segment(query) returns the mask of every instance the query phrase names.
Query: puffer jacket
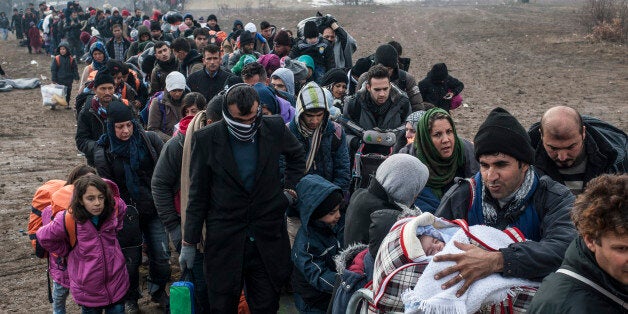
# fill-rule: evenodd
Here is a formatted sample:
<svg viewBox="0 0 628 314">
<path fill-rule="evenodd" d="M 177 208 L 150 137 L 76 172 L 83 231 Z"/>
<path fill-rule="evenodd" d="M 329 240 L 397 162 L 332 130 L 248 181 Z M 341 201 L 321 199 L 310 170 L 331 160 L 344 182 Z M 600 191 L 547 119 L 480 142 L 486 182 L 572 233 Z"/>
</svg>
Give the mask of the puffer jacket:
<svg viewBox="0 0 628 314">
<path fill-rule="evenodd" d="M 628 137 L 625 132 L 603 121 L 593 117 L 587 116 L 582 116 L 583 123 L 586 128 L 585 145 L 585 152 L 587 155 L 587 160 L 586 171 L 584 181 L 584 187 L 592 179 L 604 173 L 624 173 L 628 171 Z M 540 121 L 531 126 L 528 132 L 531 139 L 532 146 L 536 148 L 535 157 L 535 166 L 540 174 L 544 174 L 561 183 L 564 184 L 564 177 L 558 170 L 554 162 L 548 155 L 543 145 L 540 132 Z"/>
<path fill-rule="evenodd" d="M 123 220 L 126 213 L 126 205 L 122 202 L 116 202 L 117 209 L 97 230 L 91 221 L 76 224 L 76 233 L 77 239 L 76 246 L 71 248 L 66 230 L 64 219 L 65 211 L 58 213 L 52 223 L 44 226 L 37 231 L 37 238 L 45 249 L 60 256 L 68 256 L 67 272 L 70 280 L 70 291 L 77 304 L 89 307 L 97 307 L 106 306 L 120 301 L 125 295 L 129 287 L 129 277 L 126 267 L 125 259 L 122 252 L 116 234 L 123 228 Z"/>
<path fill-rule="evenodd" d="M 67 263 L 67 258 L 60 256 L 49 256 L 49 268 L 48 266 L 50 276 L 56 283 L 66 288 L 70 288 L 70 281 L 68 273 L 65 269 L 65 265 L 61 265 L 64 263 Z M 42 212 L 41 218 L 42 220 L 42 226 L 48 225 L 53 219 L 52 215 L 53 213 L 52 206 L 48 205 Z"/>
<path fill-rule="evenodd" d="M 528 241 L 514 244 L 500 250 L 504 258 L 504 265 L 502 273 L 504 277 L 515 277 L 539 280 L 557 269 L 562 261 L 565 251 L 571 242 L 577 235 L 575 228 L 569 216 L 575 198 L 568 188 L 546 176 L 542 176 L 538 180 L 536 188 L 527 205 L 537 213 L 523 213 L 518 217 L 514 217 L 513 225 L 521 223 L 520 231 L 527 224 L 536 222 L 538 229 L 531 232 L 540 235 L 539 241 Z M 435 216 L 451 220 L 460 218 L 468 220 L 470 211 L 481 196 L 476 192 L 473 200 L 469 180 L 456 178 L 454 186 L 443 196 L 440 206 L 435 212 Z M 522 230 L 527 239 L 534 238 Z M 476 178 L 475 185 L 481 183 Z M 472 186 L 474 192 L 476 187 Z M 469 224 L 474 225 L 470 220 Z M 534 171 L 531 166 L 530 171 Z"/>
<path fill-rule="evenodd" d="M 374 262 L 374 257 L 368 251 L 368 247 L 364 244 L 356 244 L 348 247 L 341 252 L 334 258 L 338 275 L 336 286 L 333 294 L 333 298 L 330 306 L 332 314 L 345 314 L 349 301 L 354 293 L 360 289 L 365 287 L 373 278 Z"/>
<path fill-rule="evenodd" d="M 341 189 L 318 175 L 306 175 L 296 187 L 296 191 L 299 196 L 299 200 L 297 206 L 303 223 L 296 236 L 291 255 L 295 270 L 292 277 L 292 282 L 294 290 L 308 305 L 322 310 L 326 310 L 331 298 L 336 276 L 336 269 L 333 258 L 339 251 L 342 245 L 342 235 L 343 227 L 340 223 L 333 227 L 318 221 L 310 221 L 311 216 L 315 210 L 331 193 Z"/>
<path fill-rule="evenodd" d="M 626 309 L 611 300 L 592 287 L 576 279 L 561 273 L 552 273 L 544 279 L 531 304 L 528 313 L 601 313 L 625 313 Z M 603 270 L 596 261 L 595 255 L 586 245 L 582 237 L 578 237 L 571 243 L 566 252 L 561 268 L 572 271 L 594 282 L 625 302 L 628 298 L 627 287 Z"/>
</svg>

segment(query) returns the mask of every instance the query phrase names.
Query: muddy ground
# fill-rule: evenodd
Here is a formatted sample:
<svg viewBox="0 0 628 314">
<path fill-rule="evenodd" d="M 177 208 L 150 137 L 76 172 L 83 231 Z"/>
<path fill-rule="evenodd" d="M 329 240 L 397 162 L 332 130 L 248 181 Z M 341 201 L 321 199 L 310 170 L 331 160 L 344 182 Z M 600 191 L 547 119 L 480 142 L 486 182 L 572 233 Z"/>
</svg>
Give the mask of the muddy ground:
<svg viewBox="0 0 628 314">
<path fill-rule="evenodd" d="M 410 73 L 420 80 L 434 63 L 446 62 L 452 74 L 465 83 L 464 102 L 469 106 L 453 111 L 459 133 L 470 139 L 491 108 L 501 106 L 513 113 L 526 127 L 538 120 L 543 111 L 553 105 L 571 105 L 583 113 L 600 117 L 625 130 L 628 122 L 628 50 L 625 45 L 591 42 L 585 38 L 585 31 L 578 23 L 579 4 L 539 1 L 530 5 L 510 4 L 463 4 L 459 2 L 448 5 L 430 4 L 412 4 L 389 6 L 333 7 L 320 8 L 323 13 L 332 13 L 357 40 L 359 47 L 355 59 L 372 53 L 379 44 L 395 39 L 403 45 L 404 56 L 412 58 Z M 31 196 L 38 186 L 49 179 L 64 178 L 72 167 L 85 161 L 77 153 L 74 141 L 76 122 L 72 111 L 47 109 L 42 106 L 39 89 L 0 93 L 0 240 L 0 312 L 39 313 L 50 311 L 46 296 L 46 262 L 33 256 L 26 232 Z M 28 54 L 25 48 L 19 48 L 14 38 L 6 42 L 0 41 L 0 63 L 10 77 L 49 77 L 42 82 L 49 83 L 50 56 Z M 248 20 L 242 11 L 219 17 L 219 24 L 228 30 L 234 18 L 257 23 L 265 18 L 280 27 L 292 29 L 300 19 L 314 14 L 317 9 L 297 10 L 280 10 L 253 11 Z M 148 313 L 156 311 L 146 298 L 139 303 Z M 78 308 L 73 305 L 70 310 L 77 313 Z M 31 60 L 37 61 L 37 65 L 31 65 Z M 204 16 L 211 12 L 200 11 Z"/>
</svg>

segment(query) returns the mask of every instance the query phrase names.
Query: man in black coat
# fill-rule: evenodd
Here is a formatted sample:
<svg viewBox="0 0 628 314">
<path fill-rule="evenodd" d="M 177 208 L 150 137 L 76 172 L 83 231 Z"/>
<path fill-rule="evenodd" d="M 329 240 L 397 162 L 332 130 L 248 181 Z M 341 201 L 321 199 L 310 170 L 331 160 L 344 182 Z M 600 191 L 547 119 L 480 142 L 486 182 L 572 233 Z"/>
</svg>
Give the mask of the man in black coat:
<svg viewBox="0 0 628 314">
<path fill-rule="evenodd" d="M 216 95 L 223 90 L 226 80 L 230 77 L 234 76 L 231 72 L 223 70 L 220 66 L 222 57 L 219 47 L 214 44 L 208 44 L 203 51 L 203 59 L 204 68 L 201 70 L 190 74 L 187 78 L 187 84 L 191 91 L 201 93 L 208 102 L 210 100 Z"/>
<path fill-rule="evenodd" d="M 247 301 L 252 313 L 276 313 L 279 308 L 280 288 L 287 282 L 291 268 L 289 243 L 284 215 L 286 209 L 297 198 L 293 188 L 303 175 L 305 170 L 304 152 L 302 146 L 278 116 L 263 118 L 258 95 L 252 87 L 242 84 L 232 86 L 226 93 L 223 108 L 224 119 L 194 133 L 190 169 L 190 190 L 180 260 L 182 269 L 192 269 L 197 244 L 201 241 L 203 223 L 206 227 L 205 252 L 209 258 L 205 259 L 205 271 L 211 313 L 236 313 L 240 295 L 244 284 L 247 288 Z M 280 174 L 279 159 L 282 154 L 285 158 L 285 184 L 283 189 Z"/>
</svg>

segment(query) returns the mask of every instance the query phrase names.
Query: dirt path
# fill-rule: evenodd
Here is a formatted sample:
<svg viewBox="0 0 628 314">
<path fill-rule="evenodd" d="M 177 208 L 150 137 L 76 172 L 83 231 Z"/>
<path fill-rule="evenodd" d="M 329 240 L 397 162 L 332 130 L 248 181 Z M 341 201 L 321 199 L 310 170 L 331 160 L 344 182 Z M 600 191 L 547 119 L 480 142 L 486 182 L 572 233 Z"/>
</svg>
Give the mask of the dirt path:
<svg viewBox="0 0 628 314">
<path fill-rule="evenodd" d="M 544 2 L 528 5 L 458 5 L 446 6 L 417 4 L 401 6 L 329 7 L 320 8 L 321 12 L 333 14 L 358 42 L 359 48 L 355 59 L 373 53 L 377 46 L 394 38 L 404 46 L 404 56 L 412 58 L 410 73 L 420 80 L 435 62 L 446 62 L 453 75 L 465 83 L 464 98 L 469 107 L 456 110 L 454 114 L 461 136 L 472 137 L 489 110 L 495 106 L 503 106 L 514 114 L 525 127 L 538 120 L 543 111 L 551 106 L 563 104 L 573 106 L 583 113 L 598 116 L 625 130 L 628 124 L 628 49 L 624 46 L 609 44 L 592 44 L 585 40 L 583 31 L 577 23 L 577 5 Z M 0 312 L 37 313 L 49 311 L 46 295 L 45 262 L 32 256 L 28 237 L 20 230 L 25 230 L 32 194 L 42 182 L 55 178 L 64 178 L 69 169 L 81 162 L 74 145 L 75 120 L 72 112 L 64 110 L 51 111 L 42 107 L 38 89 L 0 93 L 0 233 L 2 241 L 0 250 L 0 300 Z M 49 77 L 50 57 L 28 55 L 25 48 L 18 48 L 15 40 L 0 43 L 0 60 L 5 71 L 12 77 Z M 300 19 L 314 14 L 316 9 L 305 11 L 274 10 L 255 13 L 254 23 L 266 19 L 278 26 L 292 29 Z M 241 18 L 245 23 L 250 20 L 234 15 L 219 17 L 219 24 L 228 31 L 234 18 Z M 142 300 L 140 306 L 152 312 L 147 300 Z M 207 15 L 209 11 L 201 10 L 193 13 Z M 77 306 L 72 306 L 70 312 L 78 312 Z M 38 67 L 29 63 L 36 59 Z"/>
</svg>

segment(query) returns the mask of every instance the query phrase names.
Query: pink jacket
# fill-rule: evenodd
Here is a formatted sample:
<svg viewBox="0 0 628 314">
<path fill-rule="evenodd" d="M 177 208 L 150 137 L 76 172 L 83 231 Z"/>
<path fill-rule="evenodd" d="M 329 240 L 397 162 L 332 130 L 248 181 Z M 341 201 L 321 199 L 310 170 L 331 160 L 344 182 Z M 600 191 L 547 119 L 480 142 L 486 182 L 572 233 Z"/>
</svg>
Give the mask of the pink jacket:
<svg viewBox="0 0 628 314">
<path fill-rule="evenodd" d="M 66 288 L 70 288 L 70 283 L 68 273 L 66 270 L 67 261 L 66 257 L 55 254 L 49 254 L 49 272 L 52 279 L 57 283 L 61 285 Z M 52 218 L 52 206 L 48 205 L 42 212 L 41 219 L 42 217 L 42 226 L 46 226 L 51 222 Z"/>
<path fill-rule="evenodd" d="M 89 307 L 97 307 L 109 305 L 119 301 L 123 298 L 129 287 L 129 278 L 126 268 L 125 260 L 116 236 L 118 231 L 122 229 L 123 221 L 126 211 L 126 205 L 120 198 L 116 197 L 117 216 L 113 214 L 103 223 L 98 231 L 90 220 L 76 225 L 77 241 L 75 248 L 71 248 L 64 224 L 64 212 L 59 212 L 51 223 L 43 226 L 37 232 L 37 238 L 43 248 L 52 253 L 62 256 L 67 256 L 67 271 L 70 281 L 70 291 L 77 304 Z M 119 195 L 118 187 L 110 184 L 114 195 Z"/>
</svg>

